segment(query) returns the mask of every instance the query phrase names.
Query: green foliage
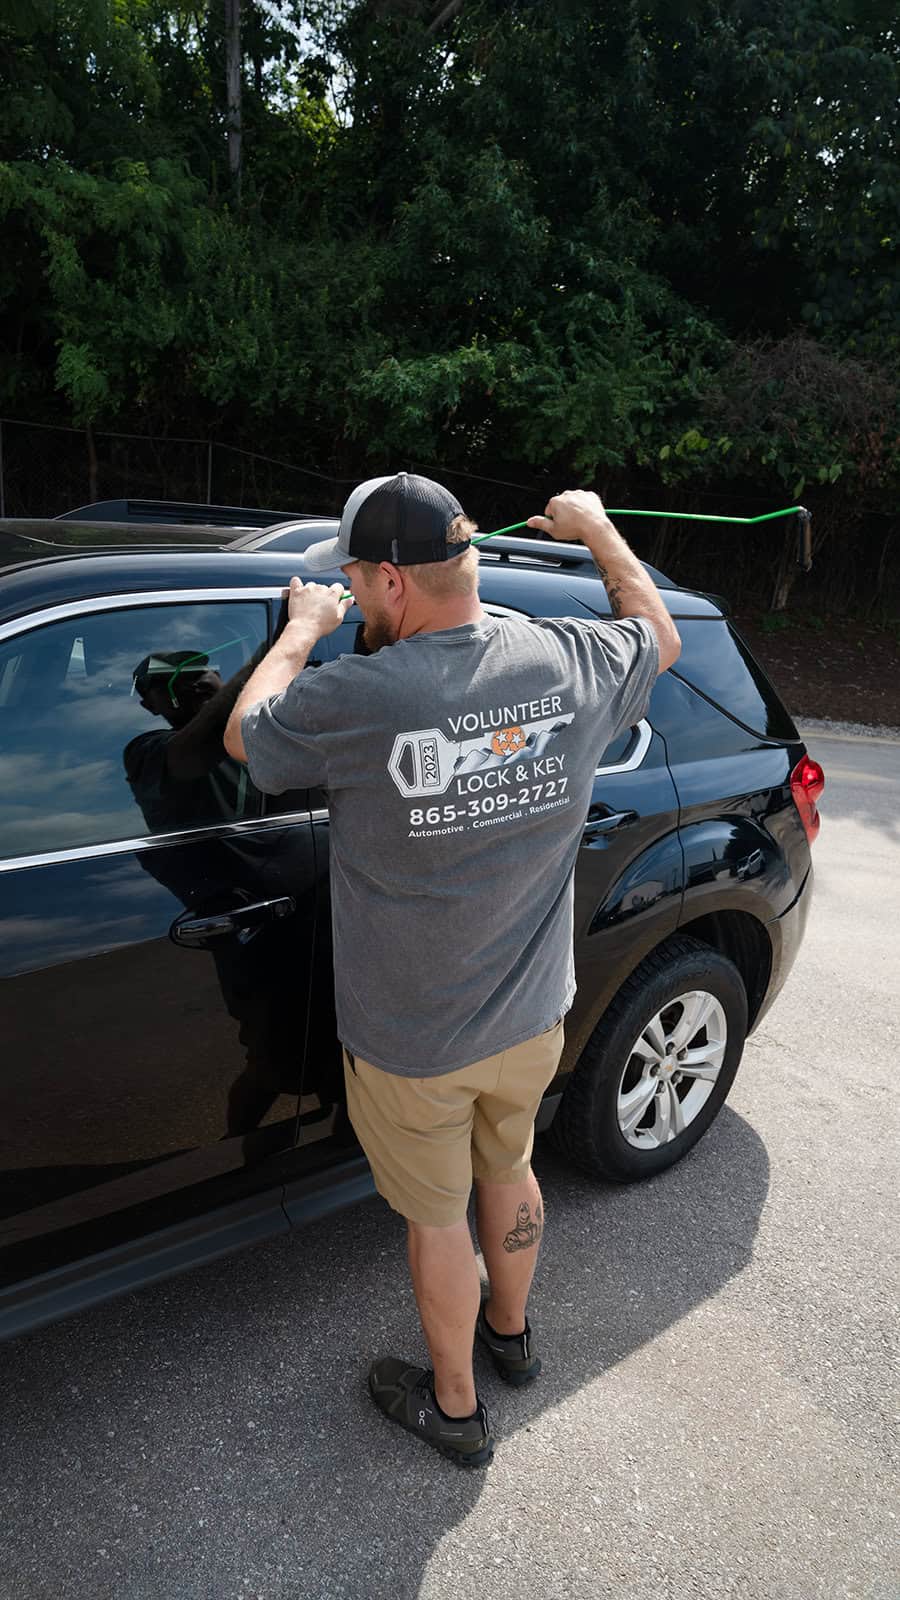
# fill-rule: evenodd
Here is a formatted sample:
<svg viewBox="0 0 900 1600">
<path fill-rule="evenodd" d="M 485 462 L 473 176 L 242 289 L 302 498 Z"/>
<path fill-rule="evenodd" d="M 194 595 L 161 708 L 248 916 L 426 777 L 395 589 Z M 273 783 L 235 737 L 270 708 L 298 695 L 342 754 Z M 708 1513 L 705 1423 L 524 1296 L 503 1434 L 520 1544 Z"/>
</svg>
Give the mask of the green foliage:
<svg viewBox="0 0 900 1600">
<path fill-rule="evenodd" d="M 240 201 L 228 178 L 224 139 L 224 7 L 185 9 L 156 0 L 14 0 L 0 20 L 0 203 L 5 249 L 0 268 L 0 404 L 8 415 L 228 438 L 330 469 L 348 461 L 417 459 L 490 474 L 508 463 L 589 482 L 640 473 L 666 493 L 732 482 L 786 497 L 837 485 L 874 508 L 893 505 L 900 465 L 896 345 L 899 304 L 894 256 L 900 180 L 891 143 L 899 45 L 885 10 L 844 0 L 694 0 L 599 8 L 585 0 L 468 0 L 446 21 L 432 0 L 285 0 L 276 8 L 244 0 L 243 179 Z"/>
<path fill-rule="evenodd" d="M 792 625 L 790 617 L 783 611 L 777 612 L 771 612 L 762 613 L 759 620 L 762 633 L 773 633 L 782 632 L 790 629 Z"/>
</svg>

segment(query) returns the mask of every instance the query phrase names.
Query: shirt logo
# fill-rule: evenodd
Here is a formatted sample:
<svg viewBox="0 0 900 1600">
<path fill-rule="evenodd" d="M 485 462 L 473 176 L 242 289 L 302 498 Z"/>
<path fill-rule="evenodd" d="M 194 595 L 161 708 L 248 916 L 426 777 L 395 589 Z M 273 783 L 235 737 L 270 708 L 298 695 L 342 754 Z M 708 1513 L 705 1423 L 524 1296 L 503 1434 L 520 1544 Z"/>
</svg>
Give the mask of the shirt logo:
<svg viewBox="0 0 900 1600">
<path fill-rule="evenodd" d="M 526 742 L 526 737 L 520 725 L 503 729 L 492 736 L 491 747 L 495 754 L 504 757 L 515 753 L 523 748 Z"/>
<path fill-rule="evenodd" d="M 441 730 L 433 728 L 400 733 L 396 736 L 388 764 L 388 773 L 404 798 L 423 797 L 446 793 L 453 779 L 534 760 L 542 756 L 548 747 L 573 720 L 575 713 L 565 713 L 521 725 L 517 724 L 499 729 L 488 738 L 486 734 L 471 739 L 451 740 Z"/>
</svg>

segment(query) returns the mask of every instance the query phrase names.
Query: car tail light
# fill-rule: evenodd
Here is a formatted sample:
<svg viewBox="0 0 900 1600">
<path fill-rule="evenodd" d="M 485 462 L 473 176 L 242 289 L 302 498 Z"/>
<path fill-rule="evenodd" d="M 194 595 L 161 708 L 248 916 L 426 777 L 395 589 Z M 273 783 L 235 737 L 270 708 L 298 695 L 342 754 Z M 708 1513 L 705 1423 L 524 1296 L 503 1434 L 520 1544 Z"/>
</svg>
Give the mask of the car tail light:
<svg viewBox="0 0 900 1600">
<path fill-rule="evenodd" d="M 825 779 L 823 771 L 819 764 L 805 755 L 798 763 L 791 773 L 791 792 L 810 845 L 816 837 L 820 826 L 820 819 L 817 809 L 817 803 L 821 796 L 825 786 Z"/>
</svg>

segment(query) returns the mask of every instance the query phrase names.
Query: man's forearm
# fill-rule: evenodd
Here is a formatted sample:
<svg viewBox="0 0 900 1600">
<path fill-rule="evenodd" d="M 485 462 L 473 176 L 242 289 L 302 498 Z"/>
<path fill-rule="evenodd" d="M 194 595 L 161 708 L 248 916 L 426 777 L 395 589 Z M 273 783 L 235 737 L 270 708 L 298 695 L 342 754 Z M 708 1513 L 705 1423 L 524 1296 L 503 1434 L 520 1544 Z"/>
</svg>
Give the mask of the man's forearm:
<svg viewBox="0 0 900 1600">
<path fill-rule="evenodd" d="M 675 660 L 680 650 L 680 640 L 667 608 L 655 584 L 612 523 L 607 519 L 597 531 L 585 531 L 582 536 L 606 589 L 613 616 L 618 619 L 635 616 L 644 617 L 653 623 L 660 641 L 661 655 L 670 654 L 663 646 L 667 637 Z"/>
<path fill-rule="evenodd" d="M 659 608 L 662 604 L 656 586 L 648 576 L 640 562 L 611 522 L 607 522 L 603 530 L 585 532 L 583 537 L 606 589 L 613 615 L 618 618 L 634 615 L 647 615 L 647 604 Z"/>
<path fill-rule="evenodd" d="M 665 671 L 679 656 L 681 643 L 677 630 L 657 588 L 610 520 L 598 495 L 591 491 L 573 490 L 551 497 L 543 515 L 533 515 L 527 519 L 528 526 L 539 530 L 558 540 L 579 540 L 589 549 L 606 588 L 613 615 L 618 619 L 642 616 L 653 626 L 659 646 L 659 672 Z"/>
<path fill-rule="evenodd" d="M 254 706 L 281 692 L 301 672 L 318 637 L 306 623 L 289 622 L 279 638 L 254 672 L 242 690 L 232 711 L 225 730 L 224 745 L 229 754 L 239 761 L 246 762 L 247 758 L 242 739 L 241 726 L 244 715 Z"/>
</svg>

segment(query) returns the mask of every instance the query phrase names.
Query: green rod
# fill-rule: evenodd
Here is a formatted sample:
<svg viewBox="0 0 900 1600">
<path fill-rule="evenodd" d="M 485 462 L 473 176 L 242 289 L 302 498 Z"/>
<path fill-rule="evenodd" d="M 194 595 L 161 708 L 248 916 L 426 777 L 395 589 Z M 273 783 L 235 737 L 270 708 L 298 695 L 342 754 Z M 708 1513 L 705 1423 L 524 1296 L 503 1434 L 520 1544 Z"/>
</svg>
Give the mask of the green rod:
<svg viewBox="0 0 900 1600">
<path fill-rule="evenodd" d="M 609 509 L 607 513 L 610 517 L 629 516 L 654 517 L 666 520 L 698 520 L 702 521 L 749 525 L 799 513 L 806 508 L 799 506 L 795 506 L 754 517 L 734 517 L 686 513 L 670 513 L 662 511 L 627 508 Z M 527 526 L 527 520 L 498 529 L 491 533 L 475 536 L 471 542 L 477 544 L 498 536 Z"/>
<path fill-rule="evenodd" d="M 787 516 L 805 512 L 806 508 L 798 505 L 753 517 L 736 517 L 689 513 L 671 513 L 662 511 L 628 508 L 608 509 L 607 514 L 611 517 L 630 516 L 653 517 L 663 520 L 695 520 L 707 522 L 752 525 Z M 477 535 L 470 541 L 474 546 L 491 539 L 527 526 L 527 519 L 486 534 Z M 352 598 L 352 591 L 343 591 L 342 599 Z"/>
</svg>

